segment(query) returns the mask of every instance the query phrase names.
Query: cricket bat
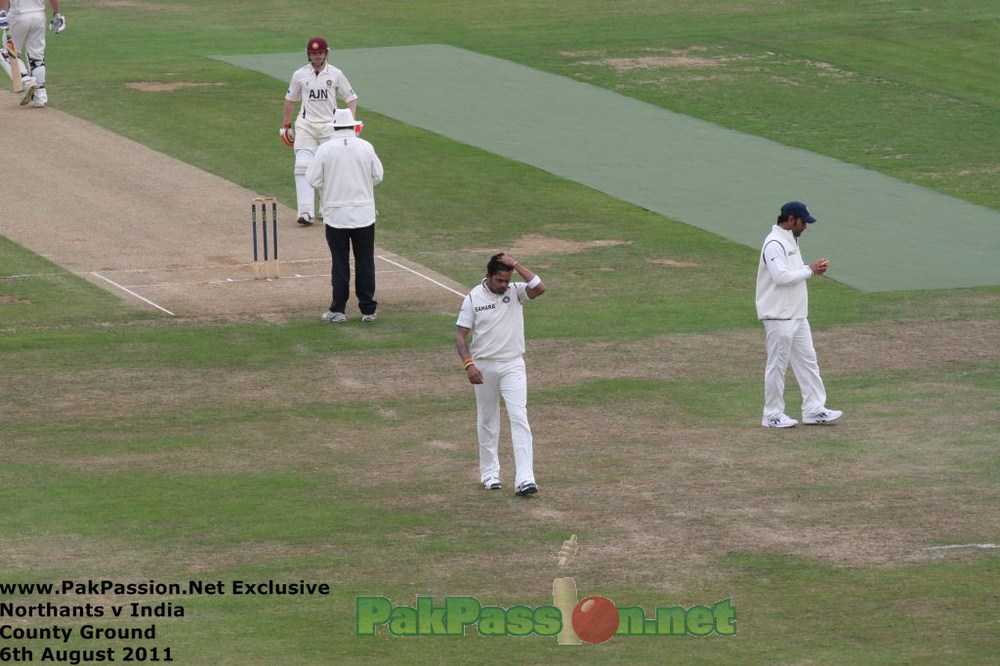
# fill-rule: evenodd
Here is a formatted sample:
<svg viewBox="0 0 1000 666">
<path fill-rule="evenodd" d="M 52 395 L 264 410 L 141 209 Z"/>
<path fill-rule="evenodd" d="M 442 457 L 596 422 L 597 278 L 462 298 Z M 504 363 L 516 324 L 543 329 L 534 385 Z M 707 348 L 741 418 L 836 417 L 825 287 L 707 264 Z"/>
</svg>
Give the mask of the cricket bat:
<svg viewBox="0 0 1000 666">
<path fill-rule="evenodd" d="M 16 48 L 12 39 L 8 34 L 6 30 L 3 31 L 3 52 L 4 68 L 11 79 L 14 93 L 19 93 L 23 91 L 23 84 L 21 74 L 21 63 Z"/>
</svg>

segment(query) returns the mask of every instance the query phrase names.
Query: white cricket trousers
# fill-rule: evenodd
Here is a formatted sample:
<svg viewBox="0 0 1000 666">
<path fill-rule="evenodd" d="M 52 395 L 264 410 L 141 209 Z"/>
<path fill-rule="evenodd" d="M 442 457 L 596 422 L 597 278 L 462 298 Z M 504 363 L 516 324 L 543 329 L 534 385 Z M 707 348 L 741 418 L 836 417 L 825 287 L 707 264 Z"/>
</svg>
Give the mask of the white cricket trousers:
<svg viewBox="0 0 1000 666">
<path fill-rule="evenodd" d="M 806 318 L 786 320 L 763 320 L 766 338 L 767 359 L 764 376 L 764 400 L 763 417 L 768 418 L 783 414 L 785 409 L 784 391 L 786 370 L 790 364 L 802 394 L 802 415 L 810 415 L 825 408 L 826 392 L 820 374 L 809 323 Z"/>
<path fill-rule="evenodd" d="M 479 445 L 481 481 L 491 477 L 500 478 L 500 465 L 498 455 L 500 428 L 500 400 L 502 396 L 509 419 L 516 471 L 515 487 L 525 482 L 535 482 L 533 467 L 533 449 L 532 436 L 527 417 L 527 381 L 524 359 L 520 358 L 500 361 L 476 360 L 476 366 L 483 375 L 483 384 L 474 385 L 477 404 L 477 426 Z"/>
<path fill-rule="evenodd" d="M 296 191 L 297 215 L 307 214 L 312 218 L 316 218 L 315 209 L 316 190 L 306 180 L 305 174 L 319 146 L 331 139 L 333 129 L 330 123 L 316 124 L 300 117 L 295 120 L 295 129 L 294 152 L 295 156 L 294 169 L 294 180 Z M 319 200 L 322 204 L 322 194 Z"/>
<path fill-rule="evenodd" d="M 10 33 L 18 50 L 27 61 L 29 72 L 24 73 L 34 76 L 38 85 L 44 88 L 46 81 L 46 72 L 44 62 L 44 56 L 46 44 L 45 39 L 47 23 L 45 11 L 22 13 L 11 17 Z M 40 63 L 33 67 L 32 63 Z"/>
</svg>

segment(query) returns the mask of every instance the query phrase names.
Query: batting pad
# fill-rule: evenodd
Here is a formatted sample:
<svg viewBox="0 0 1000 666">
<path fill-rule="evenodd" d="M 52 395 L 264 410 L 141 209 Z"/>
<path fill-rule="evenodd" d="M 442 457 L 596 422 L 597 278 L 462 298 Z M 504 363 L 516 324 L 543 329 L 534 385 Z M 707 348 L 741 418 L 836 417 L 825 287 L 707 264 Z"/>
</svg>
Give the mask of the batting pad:
<svg viewBox="0 0 1000 666">
<path fill-rule="evenodd" d="M 831 258 L 829 277 L 862 291 L 878 292 L 1000 285 L 1000 272 L 992 262 L 1000 249 L 1000 212 L 977 205 L 824 156 L 711 124 L 603 89 L 499 59 L 441 44 L 335 51 L 330 61 L 343 69 L 359 94 L 359 110 L 369 109 L 396 120 L 535 167 L 757 250 L 786 200 L 803 200 L 819 222 L 804 236 L 803 251 L 807 262 L 824 256 Z M 219 60 L 268 75 L 286 83 L 293 70 L 307 62 L 301 52 L 257 56 L 219 56 Z"/>
</svg>

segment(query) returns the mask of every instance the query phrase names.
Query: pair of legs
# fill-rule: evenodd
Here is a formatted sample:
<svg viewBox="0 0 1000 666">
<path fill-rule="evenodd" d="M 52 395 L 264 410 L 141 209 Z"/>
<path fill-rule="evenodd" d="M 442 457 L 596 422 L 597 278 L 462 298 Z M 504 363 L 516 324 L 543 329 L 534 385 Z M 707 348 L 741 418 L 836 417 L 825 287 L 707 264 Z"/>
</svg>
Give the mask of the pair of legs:
<svg viewBox="0 0 1000 666">
<path fill-rule="evenodd" d="M 500 477 L 498 451 L 500 428 L 500 400 L 502 396 L 509 418 L 516 470 L 515 487 L 519 487 L 524 483 L 534 483 L 532 435 L 527 418 L 527 384 L 525 364 L 523 358 L 504 361 L 477 360 L 476 364 L 483 376 L 483 384 L 475 385 L 481 480 Z"/>
<path fill-rule="evenodd" d="M 802 393 L 802 415 L 807 416 L 825 410 L 826 392 L 819 371 L 819 367 L 808 320 L 803 318 L 787 320 L 764 320 L 767 359 L 764 376 L 764 419 L 784 415 L 785 405 L 784 394 L 786 370 L 790 364 Z"/>
<path fill-rule="evenodd" d="M 377 305 L 375 298 L 375 223 L 365 227 L 342 229 L 325 225 L 326 238 L 332 257 L 331 279 L 332 285 L 332 301 L 329 309 L 333 312 L 344 313 L 350 292 L 350 253 L 353 248 L 355 264 L 355 292 L 362 315 L 375 314 Z"/>
<path fill-rule="evenodd" d="M 18 51 L 25 56 L 28 65 L 27 70 L 23 73 L 23 77 L 32 77 L 37 88 L 33 92 L 35 106 L 44 106 L 47 101 L 46 82 L 46 69 L 44 59 L 46 43 L 45 38 L 47 25 L 45 12 L 31 12 L 17 16 L 12 20 L 10 32 Z"/>
<path fill-rule="evenodd" d="M 297 215 L 301 220 L 305 215 L 310 222 L 317 217 L 315 207 L 316 191 L 308 182 L 305 175 L 318 147 L 330 139 L 333 130 L 328 124 L 317 125 L 300 118 L 295 121 L 295 131 L 294 152 L 295 156 L 294 169 L 294 179 L 296 191 L 297 209 Z"/>
</svg>

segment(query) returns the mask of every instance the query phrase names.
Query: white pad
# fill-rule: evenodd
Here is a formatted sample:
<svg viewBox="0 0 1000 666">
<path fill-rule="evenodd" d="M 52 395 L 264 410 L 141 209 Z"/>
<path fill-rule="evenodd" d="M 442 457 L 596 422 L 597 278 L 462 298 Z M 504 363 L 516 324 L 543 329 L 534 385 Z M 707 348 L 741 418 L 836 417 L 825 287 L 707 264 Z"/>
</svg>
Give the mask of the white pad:
<svg viewBox="0 0 1000 666">
<path fill-rule="evenodd" d="M 46 67 L 43 61 L 43 63 L 35 67 L 31 70 L 31 74 L 37 82 L 39 86 L 44 86 L 46 81 Z"/>
<path fill-rule="evenodd" d="M 307 213 L 315 219 L 315 193 L 314 189 L 307 181 L 305 175 L 307 169 L 313 158 L 313 152 L 308 150 L 295 150 L 295 157 L 294 178 L 296 190 L 297 210 L 298 214 Z"/>
<path fill-rule="evenodd" d="M 295 150 L 295 157 L 294 172 L 296 176 L 305 174 L 309 165 L 313 158 L 313 152 L 306 150 Z"/>
</svg>

